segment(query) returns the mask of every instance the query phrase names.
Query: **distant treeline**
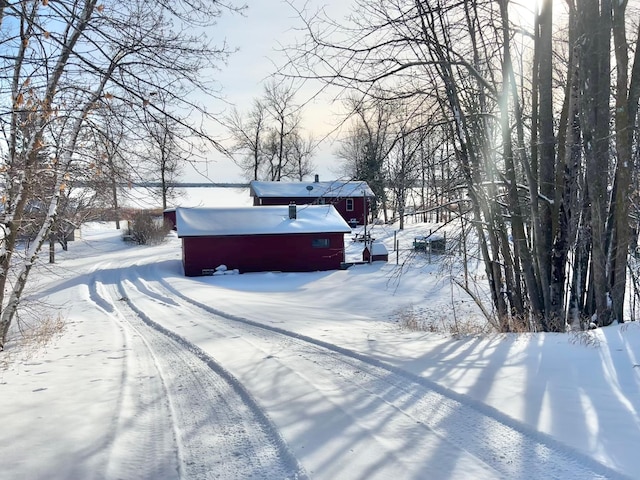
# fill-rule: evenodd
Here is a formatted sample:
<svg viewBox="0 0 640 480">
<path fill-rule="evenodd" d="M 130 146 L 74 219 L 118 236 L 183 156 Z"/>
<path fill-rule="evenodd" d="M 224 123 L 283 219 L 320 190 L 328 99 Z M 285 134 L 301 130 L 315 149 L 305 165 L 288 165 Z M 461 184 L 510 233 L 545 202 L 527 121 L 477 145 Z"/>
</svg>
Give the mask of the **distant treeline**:
<svg viewBox="0 0 640 480">
<path fill-rule="evenodd" d="M 175 183 L 168 183 L 168 186 L 172 188 L 214 188 L 212 187 L 221 188 L 248 188 L 250 184 L 244 183 L 209 183 L 187 182 L 179 182 Z M 119 187 L 132 187 L 155 188 L 159 188 L 163 185 L 159 182 L 134 182 L 130 183 L 124 182 L 120 182 Z M 91 186 L 87 183 L 83 182 L 79 182 L 77 186 L 84 187 Z"/>
<path fill-rule="evenodd" d="M 167 184 L 171 187 L 184 188 L 192 188 L 196 187 L 207 188 L 217 187 L 230 188 L 248 188 L 250 184 L 244 183 L 214 183 L 182 182 L 178 182 L 176 183 L 171 183 Z M 141 182 L 139 183 L 132 183 L 131 186 L 148 187 L 161 187 L 162 184 L 159 182 Z"/>
</svg>

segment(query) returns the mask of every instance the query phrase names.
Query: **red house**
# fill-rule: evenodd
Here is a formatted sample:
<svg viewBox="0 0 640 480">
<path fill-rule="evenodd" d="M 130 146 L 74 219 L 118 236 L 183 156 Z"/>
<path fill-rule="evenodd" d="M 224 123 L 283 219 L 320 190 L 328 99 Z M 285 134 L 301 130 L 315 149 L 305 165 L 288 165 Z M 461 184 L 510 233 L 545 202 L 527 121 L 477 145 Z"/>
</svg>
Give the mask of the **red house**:
<svg viewBox="0 0 640 480">
<path fill-rule="evenodd" d="M 182 257 L 185 276 L 211 275 L 221 265 L 244 272 L 276 271 L 301 272 L 339 269 L 344 261 L 344 234 L 352 232 L 350 227 L 331 205 L 309 205 L 301 207 L 283 206 L 211 208 L 176 208 L 176 224 L 178 237 L 182 239 Z"/>
<path fill-rule="evenodd" d="M 365 224 L 365 214 L 368 218 L 370 207 L 370 199 L 376 196 L 365 181 L 340 181 L 320 182 L 317 175 L 314 182 L 280 182 L 254 181 L 250 182 L 250 194 L 254 199 L 254 206 L 275 205 L 288 205 L 293 202 L 298 205 L 311 204 L 332 204 L 342 217 L 352 226 Z"/>
</svg>

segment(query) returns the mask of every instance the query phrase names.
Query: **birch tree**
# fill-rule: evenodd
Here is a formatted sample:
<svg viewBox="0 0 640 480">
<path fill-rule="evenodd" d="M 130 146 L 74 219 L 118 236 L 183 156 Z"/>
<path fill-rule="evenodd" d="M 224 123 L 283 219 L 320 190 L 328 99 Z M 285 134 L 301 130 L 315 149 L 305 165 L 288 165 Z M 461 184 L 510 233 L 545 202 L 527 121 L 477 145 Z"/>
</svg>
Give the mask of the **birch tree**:
<svg viewBox="0 0 640 480">
<path fill-rule="evenodd" d="M 149 92 L 162 92 L 173 102 L 206 116 L 207 110 L 190 98 L 189 93 L 197 91 L 208 93 L 209 87 L 204 74 L 227 55 L 226 48 L 211 47 L 203 33 L 228 6 L 221 3 L 196 0 L 171 2 L 72 0 L 46 1 L 4 1 L 0 5 L 2 62 L 1 95 L 3 106 L 0 118 L 4 141 L 2 162 L 4 222 L 4 235 L 0 260 L 0 348 L 4 347 L 8 332 L 17 311 L 31 271 L 58 215 L 59 199 L 77 168 L 89 169 L 82 133 L 91 126 L 88 120 L 101 105 L 116 103 L 126 106 L 129 112 L 140 112 L 145 108 L 159 109 L 149 103 Z M 34 238 L 25 249 L 21 241 L 21 226 L 29 207 L 36 197 L 47 201 L 42 207 L 46 212 L 39 224 Z M 35 180 L 45 174 L 51 180 L 40 184 Z M 198 130 L 182 121 L 185 127 Z M 46 191 L 35 191 L 46 186 Z"/>
</svg>

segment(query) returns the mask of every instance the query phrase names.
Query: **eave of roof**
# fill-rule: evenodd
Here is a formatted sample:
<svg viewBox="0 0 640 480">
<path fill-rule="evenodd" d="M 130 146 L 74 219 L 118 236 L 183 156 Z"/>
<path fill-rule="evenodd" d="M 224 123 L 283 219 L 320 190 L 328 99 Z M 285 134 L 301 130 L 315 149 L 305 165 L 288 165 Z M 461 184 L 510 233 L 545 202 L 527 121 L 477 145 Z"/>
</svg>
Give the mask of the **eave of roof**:
<svg viewBox="0 0 640 480">
<path fill-rule="evenodd" d="M 308 197 L 315 198 L 325 197 L 326 198 L 349 198 L 374 197 L 376 196 L 365 181 L 295 182 L 274 182 L 252 181 L 250 184 L 250 196 L 264 198 L 273 197 L 298 198 Z"/>
<path fill-rule="evenodd" d="M 178 237 L 255 235 L 274 234 L 340 233 L 351 233 L 351 228 L 332 205 L 306 205 L 296 207 L 296 219 L 289 219 L 289 206 L 234 207 L 224 208 L 176 208 L 176 228 Z"/>
</svg>

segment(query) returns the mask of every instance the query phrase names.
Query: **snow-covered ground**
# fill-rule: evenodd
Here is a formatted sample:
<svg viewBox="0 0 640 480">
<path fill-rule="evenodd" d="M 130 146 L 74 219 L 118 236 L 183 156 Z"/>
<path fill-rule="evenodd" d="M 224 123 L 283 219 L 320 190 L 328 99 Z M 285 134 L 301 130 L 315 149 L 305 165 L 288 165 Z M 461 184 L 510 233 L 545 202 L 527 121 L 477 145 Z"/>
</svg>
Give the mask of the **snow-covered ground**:
<svg viewBox="0 0 640 480">
<path fill-rule="evenodd" d="M 43 263 L 25 303 L 40 322 L 60 316 L 65 326 L 44 348 L 29 348 L 11 343 L 0 357 L 0 407 L 3 422 L 0 431 L 1 479 L 270 479 L 293 478 L 336 479 L 640 478 L 640 327 L 636 321 L 595 331 L 590 335 L 550 334 L 456 336 L 402 328 L 416 320 L 437 330 L 468 323 L 480 325 L 483 320 L 472 301 L 450 287 L 436 259 L 419 255 L 403 267 L 401 277 L 393 250 L 393 227 L 375 226 L 373 235 L 387 243 L 390 262 L 358 265 L 342 271 L 307 273 L 263 273 L 193 278 L 182 276 L 180 242 L 173 233 L 161 246 L 141 247 L 122 242 L 111 224 L 93 224 L 84 228 L 81 237 L 57 255 L 55 269 Z M 429 226 L 412 224 L 398 238 L 404 248 Z M 361 244 L 348 241 L 350 259 L 359 258 Z M 410 252 L 404 249 L 398 259 L 401 265 Z"/>
</svg>

